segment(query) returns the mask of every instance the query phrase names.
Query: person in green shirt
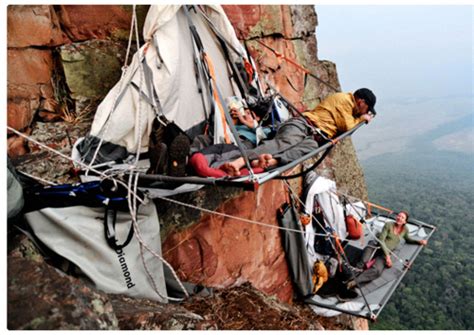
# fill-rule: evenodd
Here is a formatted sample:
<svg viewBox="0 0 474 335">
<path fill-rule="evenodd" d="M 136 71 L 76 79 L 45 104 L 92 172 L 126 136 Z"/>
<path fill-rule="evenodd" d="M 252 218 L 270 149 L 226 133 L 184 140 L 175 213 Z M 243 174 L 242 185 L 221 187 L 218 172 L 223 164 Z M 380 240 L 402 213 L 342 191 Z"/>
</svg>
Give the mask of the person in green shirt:
<svg viewBox="0 0 474 335">
<path fill-rule="evenodd" d="M 356 278 L 348 282 L 347 287 L 352 288 L 359 284 L 363 284 L 372 281 L 380 276 L 385 266 L 389 268 L 392 266 L 391 252 L 399 245 L 403 238 L 407 243 L 424 245 L 428 244 L 426 240 L 417 240 L 413 239 L 409 236 L 409 232 L 406 225 L 409 215 L 405 210 L 398 213 L 395 223 L 386 223 L 382 231 L 378 237 L 379 242 L 375 241 L 369 242 L 368 246 L 363 250 L 361 258 L 357 264 L 355 269 L 358 274 Z M 367 269 L 367 264 L 374 263 Z"/>
</svg>

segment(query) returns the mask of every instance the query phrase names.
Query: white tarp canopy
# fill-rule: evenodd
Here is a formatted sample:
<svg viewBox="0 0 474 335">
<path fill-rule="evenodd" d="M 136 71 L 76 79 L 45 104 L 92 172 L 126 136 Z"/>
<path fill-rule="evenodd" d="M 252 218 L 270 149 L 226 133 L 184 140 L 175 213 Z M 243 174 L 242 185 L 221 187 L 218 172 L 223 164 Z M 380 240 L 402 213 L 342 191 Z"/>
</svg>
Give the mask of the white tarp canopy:
<svg viewBox="0 0 474 335">
<path fill-rule="evenodd" d="M 215 103 L 209 88 L 209 81 L 205 77 L 202 67 L 196 65 L 195 61 L 199 55 L 191 33 L 190 24 L 194 25 L 202 43 L 204 52 L 208 56 L 215 75 L 215 83 L 222 97 L 242 96 L 230 79 L 229 67 L 218 40 L 210 25 L 216 28 L 231 48 L 245 54 L 226 15 L 221 7 L 216 5 L 196 6 L 189 10 L 186 6 L 176 5 L 156 5 L 150 7 L 144 26 L 143 34 L 146 42 L 134 56 L 132 61 L 120 80 L 107 95 L 98 108 L 89 135 L 79 148 L 79 152 L 86 161 L 90 160 L 100 140 L 105 149 L 98 155 L 96 163 L 123 158 L 128 154 L 145 153 L 148 149 L 149 138 L 153 121 L 158 113 L 163 113 L 167 120 L 173 121 L 184 130 L 188 132 L 203 126 L 211 110 L 211 105 Z M 222 142 L 225 123 L 216 107 L 214 122 L 214 143 Z M 234 51 L 230 57 L 240 57 Z"/>
<path fill-rule="evenodd" d="M 315 208 L 316 203 L 322 210 L 325 222 L 321 222 L 322 225 L 326 224 L 332 228 L 339 238 L 344 239 L 347 237 L 347 231 L 345 221 L 344 209 L 337 194 L 336 182 L 320 176 L 318 176 L 314 173 L 309 173 L 307 177 L 306 182 L 310 184 L 305 195 L 305 208 L 306 214 L 311 215 Z M 315 230 L 312 224 L 305 226 L 305 239 L 308 253 L 309 261 L 312 266 L 317 259 L 323 259 L 324 257 L 320 255 L 314 250 L 315 234 Z M 360 220 L 365 216 L 365 206 L 360 202 L 346 207 L 346 213 L 351 214 Z"/>
</svg>

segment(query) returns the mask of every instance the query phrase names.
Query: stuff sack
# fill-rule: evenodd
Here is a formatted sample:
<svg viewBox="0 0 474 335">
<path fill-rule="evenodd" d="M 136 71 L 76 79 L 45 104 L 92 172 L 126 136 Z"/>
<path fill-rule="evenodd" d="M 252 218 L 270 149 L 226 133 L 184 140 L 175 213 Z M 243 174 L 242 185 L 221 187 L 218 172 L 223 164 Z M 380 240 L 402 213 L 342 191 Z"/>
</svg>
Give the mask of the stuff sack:
<svg viewBox="0 0 474 335">
<path fill-rule="evenodd" d="M 127 245 L 122 248 L 115 250 L 109 246 L 104 233 L 104 222 L 105 207 L 72 206 L 61 208 L 46 208 L 25 214 L 26 219 L 37 238 L 50 249 L 74 264 L 94 283 L 97 288 L 108 293 L 123 294 L 133 297 L 142 298 L 166 302 L 166 289 L 162 262 L 143 247 L 143 256 L 147 268 L 153 279 L 149 278 L 141 257 L 139 243 L 136 231 Z M 149 202 L 140 206 L 137 213 L 137 221 L 141 237 L 148 246 L 156 253 L 161 255 L 161 248 L 160 229 L 157 212 L 153 202 Z M 129 234 L 132 221 L 129 213 L 118 211 L 116 215 L 115 230 L 118 244 L 123 244 Z"/>
<path fill-rule="evenodd" d="M 352 215 L 347 215 L 345 218 L 346 227 L 348 235 L 347 236 L 348 239 L 357 240 L 362 236 L 363 232 L 363 228 L 361 222 L 358 220 Z"/>
</svg>

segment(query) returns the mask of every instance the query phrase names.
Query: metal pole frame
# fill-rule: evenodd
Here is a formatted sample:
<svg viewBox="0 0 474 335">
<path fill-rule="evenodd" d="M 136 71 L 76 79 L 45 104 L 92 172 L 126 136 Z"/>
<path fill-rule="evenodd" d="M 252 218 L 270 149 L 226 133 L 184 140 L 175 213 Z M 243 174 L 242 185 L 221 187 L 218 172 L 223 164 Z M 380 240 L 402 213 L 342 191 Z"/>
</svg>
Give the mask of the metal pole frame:
<svg viewBox="0 0 474 335">
<path fill-rule="evenodd" d="M 354 311 L 346 310 L 338 307 L 317 302 L 310 299 L 306 299 L 305 302 L 311 304 L 321 307 L 337 311 L 355 316 L 362 317 L 371 321 L 375 322 L 390 298 L 391 297 L 410 268 L 410 266 L 405 266 L 401 274 L 398 278 L 391 286 L 391 287 L 380 303 L 380 306 L 374 314 L 367 304 L 363 308 L 368 308 L 370 313 L 366 314 L 358 313 Z M 427 224 L 419 220 L 411 219 L 406 223 L 414 224 L 420 227 L 430 228 L 430 232 L 426 238 L 428 241 L 437 228 L 435 226 Z M 423 248 L 420 244 L 416 249 L 413 255 L 407 260 L 409 265 L 411 265 Z M 379 215 L 388 218 L 391 216 Z"/>
</svg>

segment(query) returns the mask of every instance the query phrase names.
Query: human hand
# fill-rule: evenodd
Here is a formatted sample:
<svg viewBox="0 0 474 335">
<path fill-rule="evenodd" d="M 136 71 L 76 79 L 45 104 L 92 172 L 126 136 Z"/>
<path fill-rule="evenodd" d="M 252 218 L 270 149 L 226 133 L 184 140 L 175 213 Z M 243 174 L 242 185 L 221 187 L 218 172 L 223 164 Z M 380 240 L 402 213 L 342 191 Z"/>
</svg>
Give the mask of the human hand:
<svg viewBox="0 0 474 335">
<path fill-rule="evenodd" d="M 363 114 L 362 117 L 368 124 L 373 118 L 374 117 L 370 114 L 366 113 L 367 114 Z"/>
<path fill-rule="evenodd" d="M 250 128 L 255 128 L 254 119 L 249 109 L 245 109 L 243 114 L 239 113 L 238 116 L 239 121 L 243 124 Z"/>
<path fill-rule="evenodd" d="M 239 116 L 241 116 L 241 114 L 238 109 L 234 108 L 232 108 L 231 107 L 230 112 L 231 117 L 235 119 L 239 119 Z"/>
<path fill-rule="evenodd" d="M 392 267 L 393 263 L 392 265 L 392 261 L 389 255 L 387 255 L 386 258 L 386 265 L 388 268 Z"/>
<path fill-rule="evenodd" d="M 427 240 L 420 240 L 418 243 L 421 245 L 425 246 L 426 244 L 427 246 Z"/>
</svg>

